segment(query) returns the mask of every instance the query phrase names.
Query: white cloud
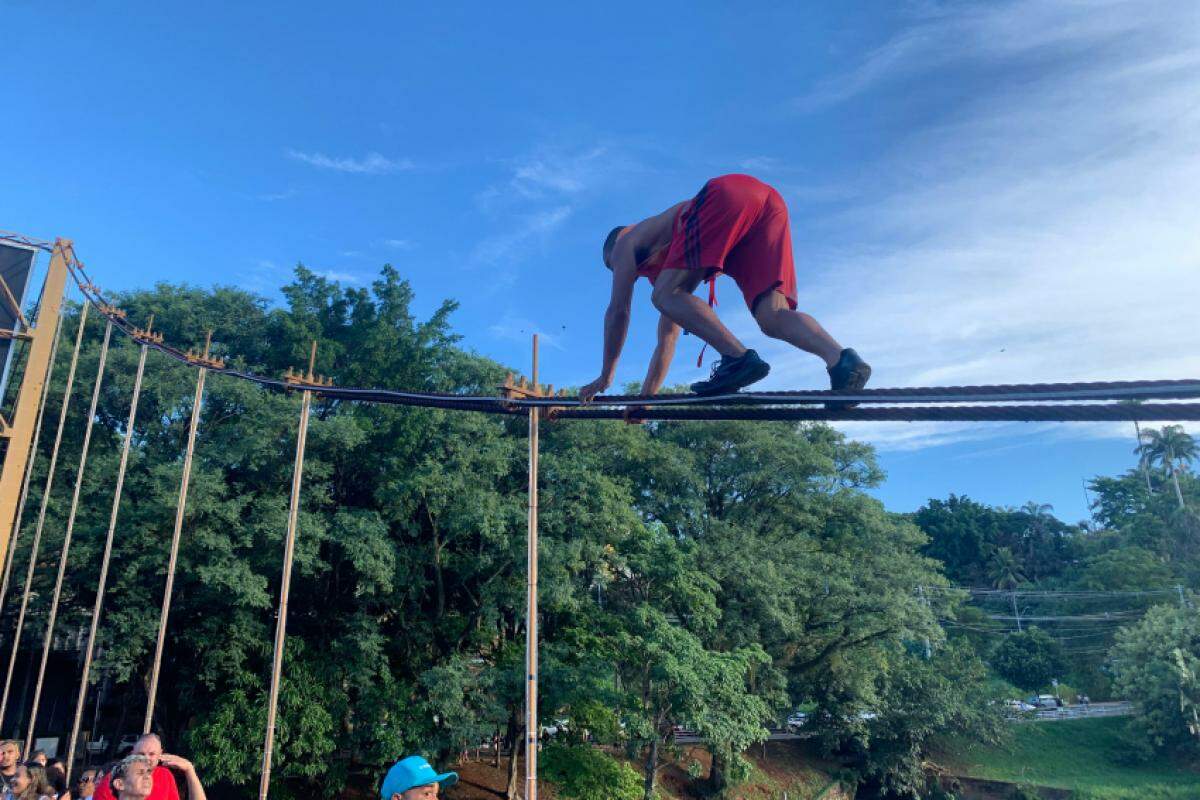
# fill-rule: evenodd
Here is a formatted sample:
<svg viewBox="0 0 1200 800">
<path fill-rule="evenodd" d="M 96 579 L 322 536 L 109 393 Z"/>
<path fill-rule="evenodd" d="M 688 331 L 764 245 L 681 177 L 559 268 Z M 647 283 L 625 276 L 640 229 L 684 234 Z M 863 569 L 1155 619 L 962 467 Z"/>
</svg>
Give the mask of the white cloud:
<svg viewBox="0 0 1200 800">
<path fill-rule="evenodd" d="M 360 284 L 364 282 L 361 277 L 352 273 L 330 269 L 316 273 L 327 280 L 341 283 Z"/>
<path fill-rule="evenodd" d="M 321 153 L 310 153 L 288 148 L 286 155 L 290 158 L 318 168 L 354 174 L 386 174 L 412 170 L 417 166 L 409 159 L 395 159 L 386 157 L 376 152 L 371 152 L 360 158 L 331 156 Z"/>
<path fill-rule="evenodd" d="M 503 233 L 485 238 L 476 245 L 472 253 L 472 261 L 485 264 L 491 264 L 514 261 L 531 245 L 543 246 L 547 237 L 561 226 L 572 213 L 571 207 L 564 205 L 536 212 L 516 218 L 510 228 Z"/>
<path fill-rule="evenodd" d="M 383 239 L 381 244 L 389 248 L 402 251 L 408 251 L 414 249 L 415 245 L 411 240 L 395 238 Z"/>
<path fill-rule="evenodd" d="M 804 101 L 815 109 L 877 89 L 913 94 L 950 69 L 973 72 L 972 98 L 939 109 L 934 121 L 896 140 L 892 149 L 862 168 L 857 201 L 803 223 L 819 233 L 822 246 L 796 249 L 802 306 L 875 365 L 874 386 L 1168 378 L 1200 375 L 1200 326 L 1195 323 L 1200 287 L 1200 235 L 1194 206 L 1200 190 L 1200 23 L 1193 2 L 1042 3 L 1018 2 L 949 7 L 954 11 L 921 19 L 870 55 L 853 72 L 828 81 Z M 1016 428 L 1043 435 L 1056 426 L 870 425 L 846 427 L 886 448 L 904 449 L 1011 434 Z M 774 367 L 769 382 L 778 387 L 820 385 L 826 381 L 820 363 L 755 333 L 748 315 L 731 316 Z M 1076 436 L 1126 436 L 1125 426 L 1083 425 Z"/>
<path fill-rule="evenodd" d="M 296 197 L 298 193 L 294 188 L 290 188 L 281 192 L 267 193 L 261 193 L 255 196 L 258 200 L 265 202 L 275 202 L 290 199 Z"/>
</svg>

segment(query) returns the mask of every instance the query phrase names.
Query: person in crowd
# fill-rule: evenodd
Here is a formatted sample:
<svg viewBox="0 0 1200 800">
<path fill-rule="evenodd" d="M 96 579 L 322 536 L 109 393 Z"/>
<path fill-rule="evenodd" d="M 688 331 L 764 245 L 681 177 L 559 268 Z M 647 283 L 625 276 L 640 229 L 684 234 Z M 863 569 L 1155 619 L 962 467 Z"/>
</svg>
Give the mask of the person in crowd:
<svg viewBox="0 0 1200 800">
<path fill-rule="evenodd" d="M 89 767 L 83 770 L 77 777 L 70 789 L 64 794 L 60 794 L 58 800 L 88 800 L 94 796 L 95 789 L 99 774 L 99 769 Z"/>
<path fill-rule="evenodd" d="M 44 768 L 48 765 L 48 757 L 44 750 L 40 749 L 35 749 L 32 753 L 29 762 Z"/>
<path fill-rule="evenodd" d="M 46 769 L 46 778 L 49 785 L 51 787 L 53 796 L 62 800 L 63 796 L 67 794 L 67 782 L 63 762 L 56 759 L 51 761 L 50 765 Z"/>
<path fill-rule="evenodd" d="M 156 790 L 155 773 L 160 767 L 156 767 L 149 756 L 134 753 L 118 764 L 111 773 L 110 785 L 118 800 L 148 800 L 153 797 Z M 189 800 L 207 800 L 205 791 L 190 763 L 180 757 L 162 753 L 160 760 L 162 764 L 172 763 L 186 775 Z M 188 768 L 184 769 L 179 762 L 186 764 Z"/>
<path fill-rule="evenodd" d="M 453 772 L 438 774 L 428 762 L 420 756 L 410 756 L 399 761 L 390 768 L 383 781 L 381 789 L 381 800 L 432 800 L 438 797 L 440 788 L 450 786 L 458 782 L 458 775 Z"/>
<path fill-rule="evenodd" d="M 4 796 L 5 800 L 54 800 L 53 792 L 46 779 L 45 769 L 31 762 L 26 763 L 18 765 L 8 791 Z"/>
<path fill-rule="evenodd" d="M 153 789 L 149 796 L 150 800 L 179 800 L 179 791 L 172 770 L 182 773 L 191 793 L 193 784 L 199 788 L 200 783 L 193 764 L 185 758 L 172 754 L 164 753 L 161 740 L 156 734 L 148 733 L 139 738 L 131 754 L 145 756 L 151 764 L 153 781 Z M 106 777 L 97 784 L 94 796 L 97 800 L 114 800 L 115 796 L 110 786 L 110 780 Z"/>
<path fill-rule="evenodd" d="M 22 744 L 15 740 L 2 740 L 0 744 L 0 797 L 11 788 L 11 782 L 16 773 L 22 753 Z"/>
</svg>

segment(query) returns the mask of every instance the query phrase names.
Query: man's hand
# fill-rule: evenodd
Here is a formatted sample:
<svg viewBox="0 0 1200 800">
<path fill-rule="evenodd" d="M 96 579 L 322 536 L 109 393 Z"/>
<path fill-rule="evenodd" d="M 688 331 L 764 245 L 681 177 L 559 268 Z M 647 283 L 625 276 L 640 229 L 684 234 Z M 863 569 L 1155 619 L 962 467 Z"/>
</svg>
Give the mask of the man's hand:
<svg viewBox="0 0 1200 800">
<path fill-rule="evenodd" d="M 178 770 L 186 774 L 194 772 L 194 765 L 187 759 L 177 755 L 166 753 L 162 753 L 160 760 L 160 764 L 169 768 Z"/>
<path fill-rule="evenodd" d="M 591 401 L 594 397 L 602 392 L 611 385 L 611 379 L 607 379 L 604 375 L 581 388 L 579 392 L 579 398 L 581 402 L 586 403 Z"/>
<path fill-rule="evenodd" d="M 623 415 L 623 419 L 626 424 L 637 425 L 644 424 L 646 420 L 639 415 L 646 410 L 646 406 L 627 406 Z"/>
</svg>

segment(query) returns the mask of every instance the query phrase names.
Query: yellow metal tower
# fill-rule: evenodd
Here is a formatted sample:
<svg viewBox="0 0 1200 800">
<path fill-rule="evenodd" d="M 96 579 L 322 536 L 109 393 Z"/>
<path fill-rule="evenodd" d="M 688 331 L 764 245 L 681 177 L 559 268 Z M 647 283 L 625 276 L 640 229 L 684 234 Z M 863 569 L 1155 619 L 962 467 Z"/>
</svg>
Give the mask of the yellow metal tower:
<svg viewBox="0 0 1200 800">
<path fill-rule="evenodd" d="M 0 330 L 0 338 L 20 339 L 29 341 L 29 352 L 10 421 L 0 416 L 0 437 L 8 441 L 0 472 L 0 555 L 7 552 L 27 466 L 43 388 L 49 368 L 54 336 L 61 311 L 67 274 L 67 260 L 70 256 L 71 241 L 59 238 L 54 244 L 36 319 L 25 331 Z M 6 292 L 8 301 L 16 302 L 10 293 Z"/>
</svg>

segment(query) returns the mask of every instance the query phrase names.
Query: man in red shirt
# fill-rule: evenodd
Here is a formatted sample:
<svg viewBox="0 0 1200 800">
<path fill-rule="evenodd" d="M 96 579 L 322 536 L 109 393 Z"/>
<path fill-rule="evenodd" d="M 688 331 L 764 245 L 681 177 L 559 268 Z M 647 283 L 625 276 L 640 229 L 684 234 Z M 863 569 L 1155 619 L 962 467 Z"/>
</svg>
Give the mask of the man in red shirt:
<svg viewBox="0 0 1200 800">
<path fill-rule="evenodd" d="M 844 348 L 810 315 L 797 311 L 797 292 L 787 208 L 778 191 L 749 175 L 727 175 L 709 180 L 692 200 L 681 202 L 636 224 L 614 228 L 604 243 L 604 263 L 613 272 L 612 294 L 605 318 L 602 375 L 579 391 L 584 402 L 610 387 L 628 329 L 633 288 L 638 277 L 647 277 L 653 285 L 652 301 L 661 313 L 656 347 L 643 384 L 643 395 L 654 395 L 665 380 L 681 327 L 702 339 L 722 356 L 709 379 L 691 385 L 694 392 L 707 395 L 733 392 L 766 376 L 770 368 L 753 350 L 746 348 L 715 314 L 714 277 L 723 272 L 734 279 L 762 332 L 821 358 L 825 362 L 833 390 L 854 392 L 864 387 L 872 371 L 853 349 Z M 708 304 L 692 294 L 703 280 L 711 281 Z"/>
<path fill-rule="evenodd" d="M 139 738 L 131 754 L 145 757 L 151 770 L 152 788 L 146 800 L 179 800 L 179 793 L 172 769 L 180 771 L 186 779 L 192 800 L 205 797 L 193 764 L 185 758 L 163 752 L 161 740 L 156 734 L 150 733 Z M 112 776 L 105 776 L 97 786 L 93 796 L 95 800 L 117 800 L 111 785 Z"/>
</svg>

